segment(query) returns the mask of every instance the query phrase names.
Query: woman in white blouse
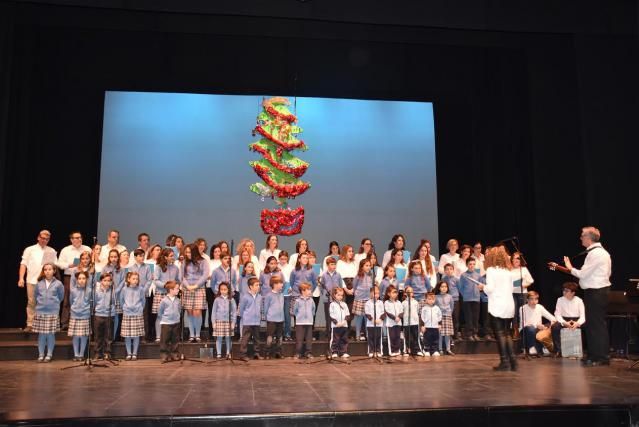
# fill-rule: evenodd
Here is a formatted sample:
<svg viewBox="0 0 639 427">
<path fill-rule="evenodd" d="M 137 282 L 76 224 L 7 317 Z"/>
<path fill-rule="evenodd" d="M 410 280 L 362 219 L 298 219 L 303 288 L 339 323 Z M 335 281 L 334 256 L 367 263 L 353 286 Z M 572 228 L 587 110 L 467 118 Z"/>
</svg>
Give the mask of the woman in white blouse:
<svg viewBox="0 0 639 427">
<path fill-rule="evenodd" d="M 458 241 L 455 239 L 449 239 L 446 246 L 449 252 L 441 255 L 438 267 L 438 272 L 443 275 L 444 273 L 444 269 L 445 265 L 449 263 L 454 267 L 459 259 L 459 255 L 457 252 L 459 245 Z"/>
<path fill-rule="evenodd" d="M 354 299 L 354 292 L 352 288 L 353 279 L 354 279 L 358 272 L 358 265 L 354 260 L 354 251 L 352 245 L 344 245 L 341 250 L 340 259 L 337 261 L 336 270 L 340 275 L 343 281 L 343 285 L 345 293 L 345 302 L 351 311 Z M 350 329 L 350 320 L 348 326 Z"/>
<path fill-rule="evenodd" d="M 522 263 L 521 254 L 520 252 L 514 252 L 511 256 L 511 266 L 512 264 L 511 274 L 513 285 L 513 296 L 515 307 L 515 321 L 517 325 L 523 324 L 519 318 L 520 309 L 525 303 L 525 295 L 527 292 L 529 287 L 534 281 L 527 267 Z M 518 327 L 514 329 L 519 329 Z"/>
<path fill-rule="evenodd" d="M 480 286 L 488 296 L 488 311 L 491 317 L 491 321 L 496 337 L 500 359 L 500 364 L 493 369 L 500 371 L 517 370 L 517 365 L 513 345 L 510 325 L 515 313 L 515 307 L 512 295 L 512 286 L 511 265 L 509 257 L 504 247 L 500 246 L 489 249 L 485 256 L 486 278 L 486 286 Z"/>
<path fill-rule="evenodd" d="M 265 248 L 260 251 L 259 258 L 259 264 L 262 271 L 265 268 L 267 259 L 271 256 L 274 256 L 277 260 L 279 257 L 280 250 L 277 245 L 279 244 L 277 235 L 271 234 L 267 236 Z"/>
</svg>

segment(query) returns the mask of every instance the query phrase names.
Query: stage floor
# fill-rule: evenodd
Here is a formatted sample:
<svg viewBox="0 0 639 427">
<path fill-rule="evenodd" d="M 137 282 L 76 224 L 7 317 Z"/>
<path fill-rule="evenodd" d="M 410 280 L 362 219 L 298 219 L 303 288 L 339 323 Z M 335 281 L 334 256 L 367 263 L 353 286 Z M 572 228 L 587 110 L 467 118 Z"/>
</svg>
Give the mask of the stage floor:
<svg viewBox="0 0 639 427">
<path fill-rule="evenodd" d="M 336 364 L 301 364 L 289 359 L 230 364 L 226 362 L 206 366 L 190 362 L 161 365 L 158 359 L 122 363 L 116 367 L 89 370 L 85 367 L 62 371 L 62 367 L 72 365 L 71 361 L 59 360 L 49 364 L 38 364 L 32 361 L 0 362 L 0 424 L 22 420 L 109 417 L 125 417 L 306 413 L 324 413 L 373 411 L 503 407 L 560 407 L 564 405 L 603 405 L 622 406 L 636 409 L 639 404 L 639 371 L 628 371 L 630 361 L 613 361 L 610 367 L 582 368 L 577 360 L 540 358 L 529 361 L 521 360 L 519 372 L 494 372 L 491 367 L 497 362 L 495 355 L 444 356 L 435 360 L 403 361 L 381 365 L 369 360 L 348 365 Z"/>
</svg>

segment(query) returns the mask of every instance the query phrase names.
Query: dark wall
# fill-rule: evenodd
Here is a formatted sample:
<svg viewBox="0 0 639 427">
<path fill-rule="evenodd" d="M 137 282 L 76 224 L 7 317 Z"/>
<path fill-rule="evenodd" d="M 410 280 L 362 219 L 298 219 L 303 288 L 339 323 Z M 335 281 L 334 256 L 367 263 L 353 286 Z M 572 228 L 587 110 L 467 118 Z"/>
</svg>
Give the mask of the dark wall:
<svg viewBox="0 0 639 427">
<path fill-rule="evenodd" d="M 610 7 L 587 3 L 539 4 L 522 16 L 522 10 L 493 2 L 456 3 L 452 10 L 396 7 L 390 11 L 380 6 L 363 9 L 355 2 L 330 9 L 331 2 L 274 2 L 270 17 L 259 1 L 243 10 L 226 2 L 197 3 L 188 11 L 179 2 L 127 2 L 127 10 L 112 2 L 99 2 L 97 7 L 79 7 L 60 1 L 50 5 L 21 2 L 0 2 L 0 156 L 0 226 L 1 272 L 5 290 L 0 295 L 0 326 L 20 326 L 23 322 L 24 292 L 15 287 L 21 250 L 32 243 L 41 227 L 53 232 L 52 246 L 59 249 L 67 244 L 66 234 L 78 227 L 89 241 L 97 226 L 102 111 L 104 90 L 170 91 L 212 93 L 292 93 L 302 96 L 421 100 L 434 101 L 441 247 L 450 236 L 469 243 L 480 239 L 487 245 L 507 236 L 518 235 L 543 299 L 550 307 L 563 277 L 544 271 L 543 262 L 579 252 L 578 237 L 581 225 L 594 224 L 602 229 L 603 241 L 613 254 L 615 287 L 622 287 L 626 279 L 639 273 L 630 251 L 639 241 L 639 222 L 633 210 L 637 196 L 636 157 L 639 59 L 636 32 L 637 5 L 621 1 Z"/>
</svg>

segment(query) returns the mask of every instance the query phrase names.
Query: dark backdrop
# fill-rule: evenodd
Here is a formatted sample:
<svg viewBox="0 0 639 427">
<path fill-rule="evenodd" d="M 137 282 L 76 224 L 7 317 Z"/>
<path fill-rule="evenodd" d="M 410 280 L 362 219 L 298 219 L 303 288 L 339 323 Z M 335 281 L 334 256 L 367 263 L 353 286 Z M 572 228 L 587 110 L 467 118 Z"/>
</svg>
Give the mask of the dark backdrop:
<svg viewBox="0 0 639 427">
<path fill-rule="evenodd" d="M 37 232 L 44 227 L 53 231 L 52 246 L 59 250 L 68 243 L 67 234 L 76 228 L 82 231 L 88 244 L 97 227 L 97 215 L 104 90 L 166 91 L 233 94 L 286 93 L 308 96 L 434 101 L 435 108 L 440 247 L 450 236 L 469 243 L 479 239 L 487 245 L 510 235 L 518 235 L 545 304 L 552 307 L 563 277 L 543 270 L 545 261 L 580 252 L 578 237 L 581 225 L 594 224 L 602 230 L 604 245 L 612 252 L 614 288 L 621 289 L 628 277 L 639 275 L 632 251 L 639 241 L 639 223 L 636 211 L 639 72 L 636 2 L 543 2 L 455 1 L 440 5 L 418 2 L 308 1 L 191 2 L 134 0 L 127 2 L 100 1 L 88 8 L 85 1 L 0 2 L 0 237 L 0 270 L 3 287 L 0 296 L 0 326 L 21 326 L 24 321 L 24 292 L 16 287 L 18 265 L 23 248 L 34 243 Z"/>
</svg>

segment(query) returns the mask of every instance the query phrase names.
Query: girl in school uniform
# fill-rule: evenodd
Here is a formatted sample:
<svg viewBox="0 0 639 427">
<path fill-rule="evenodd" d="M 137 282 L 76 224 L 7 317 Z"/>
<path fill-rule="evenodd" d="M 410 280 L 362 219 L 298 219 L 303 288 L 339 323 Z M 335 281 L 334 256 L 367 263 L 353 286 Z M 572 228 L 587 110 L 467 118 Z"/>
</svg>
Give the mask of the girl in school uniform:
<svg viewBox="0 0 639 427">
<path fill-rule="evenodd" d="M 270 285 L 272 276 L 276 276 L 281 278 L 283 284 L 285 282 L 284 277 L 278 266 L 278 259 L 274 256 L 269 256 L 266 261 L 263 271 L 260 275 L 260 279 L 261 293 L 264 298 L 272 291 Z"/>
<path fill-rule="evenodd" d="M 371 238 L 366 237 L 361 240 L 360 247 L 357 253 L 354 258 L 355 261 L 358 265 L 361 260 L 369 257 L 373 250 L 373 244 Z"/>
<path fill-rule="evenodd" d="M 100 261 L 100 255 L 102 246 L 101 245 L 96 243 L 93 247 L 92 249 L 91 256 L 91 262 L 95 267 L 96 274 L 97 273 L 101 273 L 105 264 Z"/>
<path fill-rule="evenodd" d="M 155 342 L 159 343 L 161 336 L 161 329 L 160 320 L 158 316 L 158 310 L 161 302 L 167 295 L 167 291 L 165 287 L 166 283 L 173 281 L 177 283 L 181 282 L 180 269 L 174 264 L 175 260 L 175 252 L 170 248 L 163 248 L 153 272 L 153 283 L 155 290 L 151 310 L 153 315 L 155 331 Z"/>
<path fill-rule="evenodd" d="M 239 287 L 240 297 L 241 298 L 247 294 L 248 290 L 248 281 L 252 278 L 258 277 L 255 273 L 255 267 L 252 261 L 248 260 L 245 264 L 241 266 L 240 270 L 241 270 Z"/>
<path fill-rule="evenodd" d="M 384 267 L 390 262 L 394 262 L 393 253 L 394 249 L 395 250 L 405 251 L 405 237 L 401 234 L 397 234 L 392 237 L 392 239 L 388 246 L 388 250 L 384 253 L 382 261 L 382 267 Z"/>
<path fill-rule="evenodd" d="M 354 262 L 354 251 L 351 245 L 344 245 L 341 250 L 340 258 L 337 262 L 336 270 L 340 275 L 343 281 L 343 286 L 345 294 L 345 301 L 351 314 L 353 313 L 354 292 L 353 291 L 353 281 L 358 272 L 359 265 Z M 349 320 L 349 330 L 350 328 L 350 318 Z"/>
<path fill-rule="evenodd" d="M 115 249 L 111 249 L 108 254 L 107 263 L 102 270 L 102 274 L 110 273 L 112 277 L 112 284 L 117 290 L 123 285 L 125 277 L 125 269 L 121 267 L 119 250 Z M 115 316 L 114 318 L 115 324 L 112 332 L 113 334 L 112 340 L 115 341 L 120 334 L 121 323 L 122 319 L 122 308 L 118 300 L 116 298 L 115 305 Z"/>
<path fill-rule="evenodd" d="M 309 245 L 307 240 L 305 239 L 299 239 L 296 243 L 295 249 L 295 253 L 291 255 L 289 259 L 289 263 L 292 267 L 294 269 L 297 263 L 300 254 L 305 253 L 309 250 Z"/>
<path fill-rule="evenodd" d="M 291 298 L 290 291 L 290 281 L 291 273 L 293 269 L 289 263 L 289 255 L 287 251 L 283 250 L 279 253 L 278 260 L 278 267 L 280 270 L 284 279 L 283 295 L 284 297 L 284 332 L 283 341 L 292 341 L 291 332 L 291 326 L 290 303 Z"/>
<path fill-rule="evenodd" d="M 403 251 L 399 249 L 393 249 L 391 253 L 391 259 L 389 263 L 391 265 L 395 268 L 395 273 L 398 278 L 398 289 L 401 298 L 403 293 L 406 279 L 409 277 L 409 271 L 406 264 Z M 399 279 L 399 278 L 402 274 L 404 279 Z"/>
<path fill-rule="evenodd" d="M 96 273 L 95 265 L 93 264 L 91 252 L 85 250 L 80 256 L 79 264 L 75 267 L 71 269 L 70 288 L 77 286 L 77 281 L 76 274 L 79 272 L 85 272 L 89 278 Z"/>
<path fill-rule="evenodd" d="M 274 256 L 276 261 L 281 250 L 277 247 L 279 243 L 277 235 L 271 234 L 267 236 L 265 248 L 260 251 L 259 257 L 259 261 L 260 269 L 263 270 L 265 268 L 269 258 Z"/>
<path fill-rule="evenodd" d="M 218 359 L 222 358 L 222 338 L 225 338 L 226 350 L 226 357 L 231 359 L 231 338 L 234 332 L 237 307 L 235 300 L 230 295 L 230 285 L 226 282 L 221 282 L 217 287 L 218 291 L 214 301 L 211 315 L 213 324 L 213 331 L 212 335 L 216 338 L 216 354 Z"/>
<path fill-rule="evenodd" d="M 426 304 L 425 297 L 427 292 L 430 292 L 431 288 L 430 282 L 423 272 L 421 264 L 418 260 L 414 260 L 409 265 L 410 276 L 405 280 L 405 286 L 411 286 L 414 293 L 414 298 L 418 301 L 420 310 Z"/>
<path fill-rule="evenodd" d="M 404 355 L 406 358 L 409 354 L 415 356 L 424 356 L 421 347 L 420 341 L 419 322 L 420 310 L 418 301 L 413 296 L 413 290 L 409 285 L 405 289 L 404 298 L 402 302 L 403 316 Z"/>
<path fill-rule="evenodd" d="M 185 247 L 184 252 L 185 258 L 181 270 L 181 289 L 183 293 L 182 300 L 182 306 L 187 311 L 186 320 L 189 330 L 190 335 L 189 342 L 201 342 L 200 336 L 202 321 L 201 322 L 202 311 L 207 308 L 206 303 L 205 283 L 209 276 L 209 265 L 207 261 L 201 257 L 198 247 L 194 244 L 190 244 Z"/>
<path fill-rule="evenodd" d="M 442 315 L 442 319 L 440 331 L 439 346 L 439 350 L 448 355 L 455 355 L 451 350 L 451 343 L 455 332 L 453 322 L 453 312 L 455 303 L 452 297 L 448 292 L 448 284 L 442 281 L 437 284 L 435 289 L 436 299 L 436 305 L 440 308 Z"/>
<path fill-rule="evenodd" d="M 329 250 L 326 256 L 324 257 L 322 269 L 323 272 L 327 271 L 327 259 L 329 258 L 333 258 L 336 262 L 339 260 L 340 256 L 340 248 L 339 243 L 335 241 L 331 241 L 329 244 Z"/>
<path fill-rule="evenodd" d="M 55 347 L 55 333 L 60 330 L 60 322 L 59 315 L 60 305 L 64 297 L 64 287 L 62 283 L 54 277 L 57 271 L 54 264 L 46 262 L 43 266 L 35 288 L 34 296 L 36 301 L 35 316 L 33 320 L 33 332 L 38 333 L 38 348 L 39 354 L 37 362 L 50 362 L 53 356 L 53 352 Z M 47 352 L 45 357 L 45 347 Z"/>
<path fill-rule="evenodd" d="M 395 270 L 394 266 L 389 264 L 384 269 L 384 277 L 380 284 L 380 293 L 385 295 L 387 289 L 391 284 L 398 290 L 398 284 L 395 275 Z"/>
<path fill-rule="evenodd" d="M 146 293 L 151 285 L 152 281 L 148 281 L 145 285 L 140 285 L 140 277 L 138 272 L 127 272 L 125 279 L 125 285 L 121 290 L 119 294 L 119 300 L 123 310 L 123 316 L 121 334 L 125 339 L 125 345 L 127 353 L 125 360 L 137 360 L 140 337 L 145 335 L 143 311 L 146 301 Z"/>
<path fill-rule="evenodd" d="M 374 285 L 370 272 L 371 272 L 371 263 L 366 259 L 362 259 L 359 264 L 358 273 L 352 283 L 354 295 L 354 298 L 352 314 L 354 315 L 355 327 L 355 336 L 357 340 L 363 341 L 367 338 L 361 335 L 361 330 L 363 321 L 366 314 L 365 309 L 366 304 L 370 297 L 371 289 Z"/>
<path fill-rule="evenodd" d="M 384 277 L 383 269 L 379 265 L 376 253 L 372 250 L 367 257 L 371 264 L 371 271 L 373 272 L 374 282 L 375 285 L 380 286 L 381 283 Z M 381 294 L 381 289 L 380 292 Z"/>
<path fill-rule="evenodd" d="M 72 275 L 72 279 L 70 291 L 70 319 L 68 332 L 68 336 L 72 337 L 72 341 L 74 352 L 74 361 L 82 361 L 86 348 L 90 331 L 90 313 L 92 286 L 92 275 L 85 271 L 77 271 Z"/>
<path fill-rule="evenodd" d="M 309 257 L 307 253 L 303 253 L 299 255 L 296 263 L 295 268 L 291 273 L 290 278 L 291 289 L 290 290 L 291 297 L 290 306 L 290 313 L 293 318 L 295 315 L 295 305 L 298 298 L 300 298 L 300 285 L 303 283 L 307 283 L 311 285 L 311 291 L 317 287 L 318 276 L 312 268 L 312 266 L 309 262 Z"/>
<path fill-rule="evenodd" d="M 401 342 L 401 334 L 403 311 L 403 305 L 398 299 L 398 291 L 394 286 L 390 285 L 387 289 L 384 298 L 384 308 L 386 316 L 385 321 L 385 326 L 387 330 L 387 340 L 389 351 L 389 355 L 392 357 L 400 356 Z"/>
</svg>

